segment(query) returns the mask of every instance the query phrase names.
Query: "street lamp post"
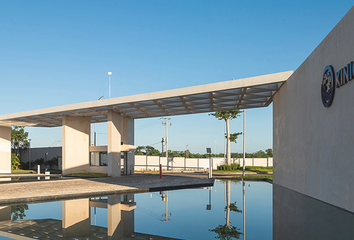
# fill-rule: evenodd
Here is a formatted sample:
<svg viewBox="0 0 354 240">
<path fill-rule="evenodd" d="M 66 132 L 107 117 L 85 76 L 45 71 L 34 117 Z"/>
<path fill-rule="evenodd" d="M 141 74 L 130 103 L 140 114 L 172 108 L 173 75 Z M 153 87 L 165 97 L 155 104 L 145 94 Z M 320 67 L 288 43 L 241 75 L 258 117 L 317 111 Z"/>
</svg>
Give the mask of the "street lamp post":
<svg viewBox="0 0 354 240">
<path fill-rule="evenodd" d="M 111 78 L 112 72 L 108 72 L 109 80 L 109 98 L 111 98 Z"/>
<path fill-rule="evenodd" d="M 31 139 L 28 139 L 29 143 L 29 169 L 31 169 Z"/>
</svg>

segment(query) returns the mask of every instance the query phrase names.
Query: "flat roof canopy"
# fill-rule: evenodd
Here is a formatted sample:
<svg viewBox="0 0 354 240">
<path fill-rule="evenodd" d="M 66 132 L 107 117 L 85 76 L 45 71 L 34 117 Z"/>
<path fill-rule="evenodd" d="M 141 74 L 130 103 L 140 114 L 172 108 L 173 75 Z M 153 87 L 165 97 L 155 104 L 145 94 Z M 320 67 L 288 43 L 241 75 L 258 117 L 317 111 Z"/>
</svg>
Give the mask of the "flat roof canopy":
<svg viewBox="0 0 354 240">
<path fill-rule="evenodd" d="M 107 122 L 108 111 L 112 110 L 124 116 L 128 116 L 134 119 L 158 117 L 211 112 L 239 109 L 245 109 L 262 107 L 266 107 L 272 102 L 272 98 L 275 93 L 280 87 L 289 77 L 294 72 L 291 71 L 265 75 L 254 77 L 228 81 L 170 90 L 129 96 L 100 100 L 41 109 L 9 114 L 0 115 L 0 126 L 23 126 L 46 127 L 54 127 L 62 125 L 62 116 L 66 115 L 73 116 L 86 116 L 91 117 L 91 123 Z"/>
</svg>

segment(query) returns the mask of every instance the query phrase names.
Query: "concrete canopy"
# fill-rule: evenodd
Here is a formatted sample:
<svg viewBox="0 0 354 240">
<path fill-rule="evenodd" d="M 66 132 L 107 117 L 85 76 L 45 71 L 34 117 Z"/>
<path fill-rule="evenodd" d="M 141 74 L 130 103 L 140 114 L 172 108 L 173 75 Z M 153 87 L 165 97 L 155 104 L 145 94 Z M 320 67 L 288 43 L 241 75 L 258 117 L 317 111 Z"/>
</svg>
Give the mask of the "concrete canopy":
<svg viewBox="0 0 354 240">
<path fill-rule="evenodd" d="M 0 126 L 18 126 L 51 127 L 62 126 L 62 120 L 63 116 L 82 116 L 91 118 L 91 123 L 107 122 L 108 118 L 108 111 L 111 110 L 125 116 L 135 119 L 201 113 L 229 110 L 255 108 L 268 106 L 271 102 L 274 94 L 293 72 L 289 71 L 278 73 L 265 75 L 254 77 L 227 81 L 171 90 L 128 96 L 101 100 L 60 106 L 9 114 L 0 115 Z"/>
</svg>

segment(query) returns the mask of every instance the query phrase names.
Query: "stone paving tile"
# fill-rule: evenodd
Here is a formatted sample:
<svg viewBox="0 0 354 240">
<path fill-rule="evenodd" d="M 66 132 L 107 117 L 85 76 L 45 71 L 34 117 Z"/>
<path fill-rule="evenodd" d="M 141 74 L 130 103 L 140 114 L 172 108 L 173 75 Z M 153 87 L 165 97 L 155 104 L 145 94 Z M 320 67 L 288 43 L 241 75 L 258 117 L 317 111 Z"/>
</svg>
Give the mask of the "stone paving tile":
<svg viewBox="0 0 354 240">
<path fill-rule="evenodd" d="M 212 185 L 214 181 L 213 179 L 207 179 L 199 177 L 175 176 L 168 175 L 159 180 L 159 175 L 152 175 L 141 174 L 137 175 L 124 176 L 117 178 L 97 178 L 75 179 L 71 179 L 51 181 L 25 182 L 12 182 L 0 185 L 0 205 L 40 201 L 50 201 L 71 198 L 98 196 L 102 196 L 105 194 L 115 194 L 127 192 L 133 193 L 153 191 L 164 188 L 172 189 L 175 188 L 184 188 L 200 186 Z"/>
</svg>

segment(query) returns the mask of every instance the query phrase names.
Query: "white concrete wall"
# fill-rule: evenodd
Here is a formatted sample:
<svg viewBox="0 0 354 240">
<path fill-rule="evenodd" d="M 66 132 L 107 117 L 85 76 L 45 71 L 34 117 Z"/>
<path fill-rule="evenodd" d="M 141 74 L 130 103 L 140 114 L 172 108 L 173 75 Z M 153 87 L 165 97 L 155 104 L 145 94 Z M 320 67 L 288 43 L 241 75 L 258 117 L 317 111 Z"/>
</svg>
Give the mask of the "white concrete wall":
<svg viewBox="0 0 354 240">
<path fill-rule="evenodd" d="M 11 127 L 6 127 L 0 126 L 0 173 L 11 173 Z"/>
<path fill-rule="evenodd" d="M 107 175 L 108 171 L 108 167 L 106 166 L 90 166 L 89 168 L 89 172 L 96 173 L 106 173 Z"/>
<path fill-rule="evenodd" d="M 354 49 L 353 45 L 354 33 L 354 10 L 353 7 L 294 73 L 275 95 L 273 99 L 273 123 L 274 135 L 273 139 L 274 159 L 274 183 L 350 211 L 354 213 L 354 193 L 353 188 L 354 176 L 353 172 L 354 166 L 354 149 L 353 145 L 354 137 L 354 82 L 352 81 L 340 88 L 336 88 L 333 102 L 329 109 L 323 106 L 321 98 L 321 84 L 324 70 L 327 65 L 332 65 L 335 73 L 354 59 Z"/>
<path fill-rule="evenodd" d="M 174 158 L 170 158 L 169 164 L 170 170 L 178 171 L 186 169 L 187 170 L 197 170 L 198 166 L 200 170 L 205 170 L 209 168 L 209 158 L 188 158 L 186 159 L 182 157 L 178 157 Z M 135 169 L 139 171 L 146 170 L 158 170 L 159 157 L 164 171 L 166 168 L 166 157 L 150 156 L 146 157 L 145 155 L 135 155 Z M 246 166 L 272 166 L 273 162 L 273 158 L 246 158 Z M 212 158 L 213 162 L 213 169 L 216 170 L 218 166 L 225 163 L 224 158 Z M 236 159 L 231 159 L 231 162 L 240 164 L 242 167 L 243 159 L 234 158 Z M 187 162 L 185 166 L 185 161 Z"/>
</svg>

